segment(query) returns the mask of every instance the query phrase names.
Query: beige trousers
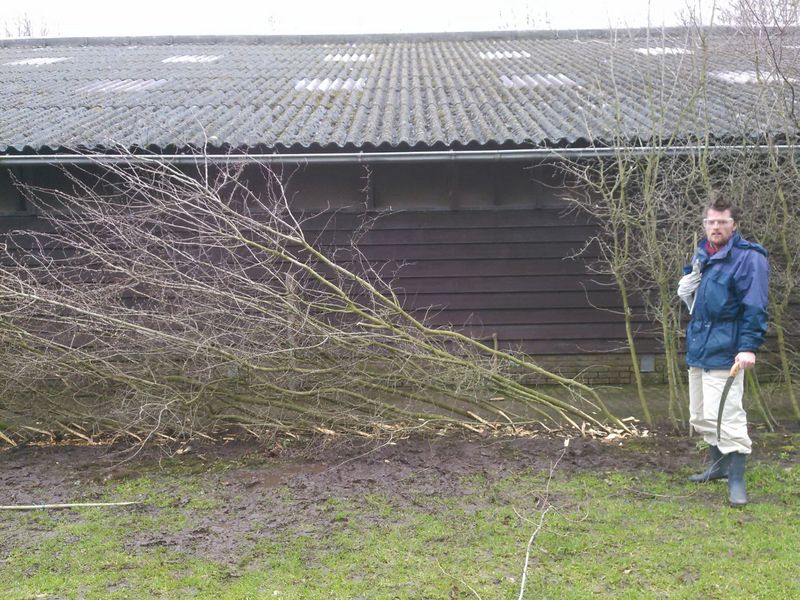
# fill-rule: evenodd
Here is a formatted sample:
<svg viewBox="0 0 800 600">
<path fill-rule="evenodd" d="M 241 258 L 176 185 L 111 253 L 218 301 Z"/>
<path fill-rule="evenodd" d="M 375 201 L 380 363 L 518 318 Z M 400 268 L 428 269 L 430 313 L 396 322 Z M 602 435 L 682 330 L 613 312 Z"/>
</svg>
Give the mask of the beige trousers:
<svg viewBox="0 0 800 600">
<path fill-rule="evenodd" d="M 724 405 L 720 439 L 718 443 L 716 434 L 719 404 L 724 386 L 729 374 L 728 370 L 706 370 L 692 366 L 689 371 L 690 425 L 709 445 L 716 445 L 723 454 L 734 452 L 745 454 L 751 454 L 751 441 L 748 435 L 746 414 L 742 404 L 744 373 L 740 370 L 734 381 Z"/>
</svg>

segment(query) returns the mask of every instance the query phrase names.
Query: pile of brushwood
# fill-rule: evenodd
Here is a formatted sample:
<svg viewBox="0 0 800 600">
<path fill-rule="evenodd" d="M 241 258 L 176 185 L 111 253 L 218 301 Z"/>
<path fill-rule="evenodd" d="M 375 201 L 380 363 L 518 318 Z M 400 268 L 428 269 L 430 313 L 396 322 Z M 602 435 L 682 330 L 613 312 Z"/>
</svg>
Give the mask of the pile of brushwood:
<svg viewBox="0 0 800 600">
<path fill-rule="evenodd" d="M 256 193 L 245 168 L 209 168 L 200 155 L 193 170 L 128 156 L 126 160 L 63 174 L 70 184 L 55 190 L 27 188 L 28 200 L 40 207 L 36 227 L 5 234 L 0 282 L 0 432 L 8 444 L 27 433 L 65 431 L 88 438 L 111 431 L 136 437 L 190 435 L 224 427 L 241 427 L 257 434 L 269 431 L 362 431 L 383 427 L 516 426 L 568 427 L 601 434 L 630 431 L 630 427 L 607 411 L 598 395 L 584 385 L 548 372 L 521 356 L 486 346 L 451 329 L 431 327 L 405 309 L 379 271 L 351 244 L 345 260 L 333 260 L 334 253 L 303 233 L 303 217 L 292 212 L 279 178 L 265 169 L 261 175 L 266 193 Z M 548 393 L 522 383 L 531 373 L 549 378 L 559 393 Z"/>
</svg>

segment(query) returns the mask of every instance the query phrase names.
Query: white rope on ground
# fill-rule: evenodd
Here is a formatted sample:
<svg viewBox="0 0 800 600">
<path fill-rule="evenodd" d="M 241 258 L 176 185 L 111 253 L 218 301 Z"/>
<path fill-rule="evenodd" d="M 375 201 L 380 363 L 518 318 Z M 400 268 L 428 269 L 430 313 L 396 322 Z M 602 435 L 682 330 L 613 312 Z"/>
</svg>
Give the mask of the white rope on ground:
<svg viewBox="0 0 800 600">
<path fill-rule="evenodd" d="M 34 510 L 77 508 L 88 507 L 107 507 L 126 506 L 144 504 L 140 501 L 129 501 L 125 502 L 89 503 L 75 503 L 53 504 L 27 505 L 0 505 L 0 510 Z"/>
</svg>

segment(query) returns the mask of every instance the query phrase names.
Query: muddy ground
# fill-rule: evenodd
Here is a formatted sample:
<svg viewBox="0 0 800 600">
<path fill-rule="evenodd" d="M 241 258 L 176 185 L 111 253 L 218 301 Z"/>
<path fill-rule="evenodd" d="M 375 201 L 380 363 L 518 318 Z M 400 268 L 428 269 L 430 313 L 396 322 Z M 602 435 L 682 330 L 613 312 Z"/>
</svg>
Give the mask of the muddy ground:
<svg viewBox="0 0 800 600">
<path fill-rule="evenodd" d="M 129 447 L 113 446 L 48 445 L 0 451 L 0 505 L 84 502 L 107 498 L 108 486 L 143 476 L 158 480 L 159 490 L 170 498 L 170 508 L 187 507 L 189 528 L 169 533 L 140 532 L 124 541 L 131 549 L 160 546 L 192 552 L 223 563 L 234 564 L 260 536 L 299 526 L 313 528 L 331 521 L 329 498 L 356 499 L 378 494 L 388 498 L 395 506 L 423 506 L 427 499 L 456 496 L 464 492 L 471 476 L 497 479 L 532 470 L 547 473 L 561 453 L 558 471 L 688 472 L 702 463 L 703 455 L 697 448 L 697 438 L 656 433 L 646 438 L 607 441 L 573 438 L 565 450 L 563 438 L 538 437 L 502 438 L 459 435 L 420 437 L 367 442 L 318 440 L 290 446 L 236 440 L 216 444 L 192 442 L 177 447 L 150 447 L 133 456 Z M 780 453 L 781 435 L 761 436 L 754 432 L 754 460 L 797 461 Z M 6 550 L 35 542 L 37 536 L 47 536 L 47 531 L 4 532 Z M 153 515 L 164 509 L 147 502 L 129 509 Z M 213 509 L 191 511 L 191 503 L 202 497 Z"/>
</svg>

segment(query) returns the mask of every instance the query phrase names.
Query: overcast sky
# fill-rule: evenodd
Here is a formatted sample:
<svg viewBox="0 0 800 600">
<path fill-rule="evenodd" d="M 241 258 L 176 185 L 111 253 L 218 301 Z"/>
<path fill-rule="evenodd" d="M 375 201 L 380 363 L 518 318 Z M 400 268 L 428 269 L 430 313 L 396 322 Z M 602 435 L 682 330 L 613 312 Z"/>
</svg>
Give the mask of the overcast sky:
<svg viewBox="0 0 800 600">
<path fill-rule="evenodd" d="M 404 0 L 394 2 L 375 0 L 312 0 L 210 1 L 138 0 L 126 2 L 110 0 L 2 0 L 0 7 L 0 35 L 6 35 L 6 29 L 16 36 L 20 21 L 27 17 L 35 36 L 68 37 L 79 36 L 279 34 L 369 33 L 450 31 L 479 31 L 505 29 L 556 29 L 628 27 L 679 25 L 688 8 L 699 8 L 704 22 L 708 22 L 714 0 Z"/>
</svg>

